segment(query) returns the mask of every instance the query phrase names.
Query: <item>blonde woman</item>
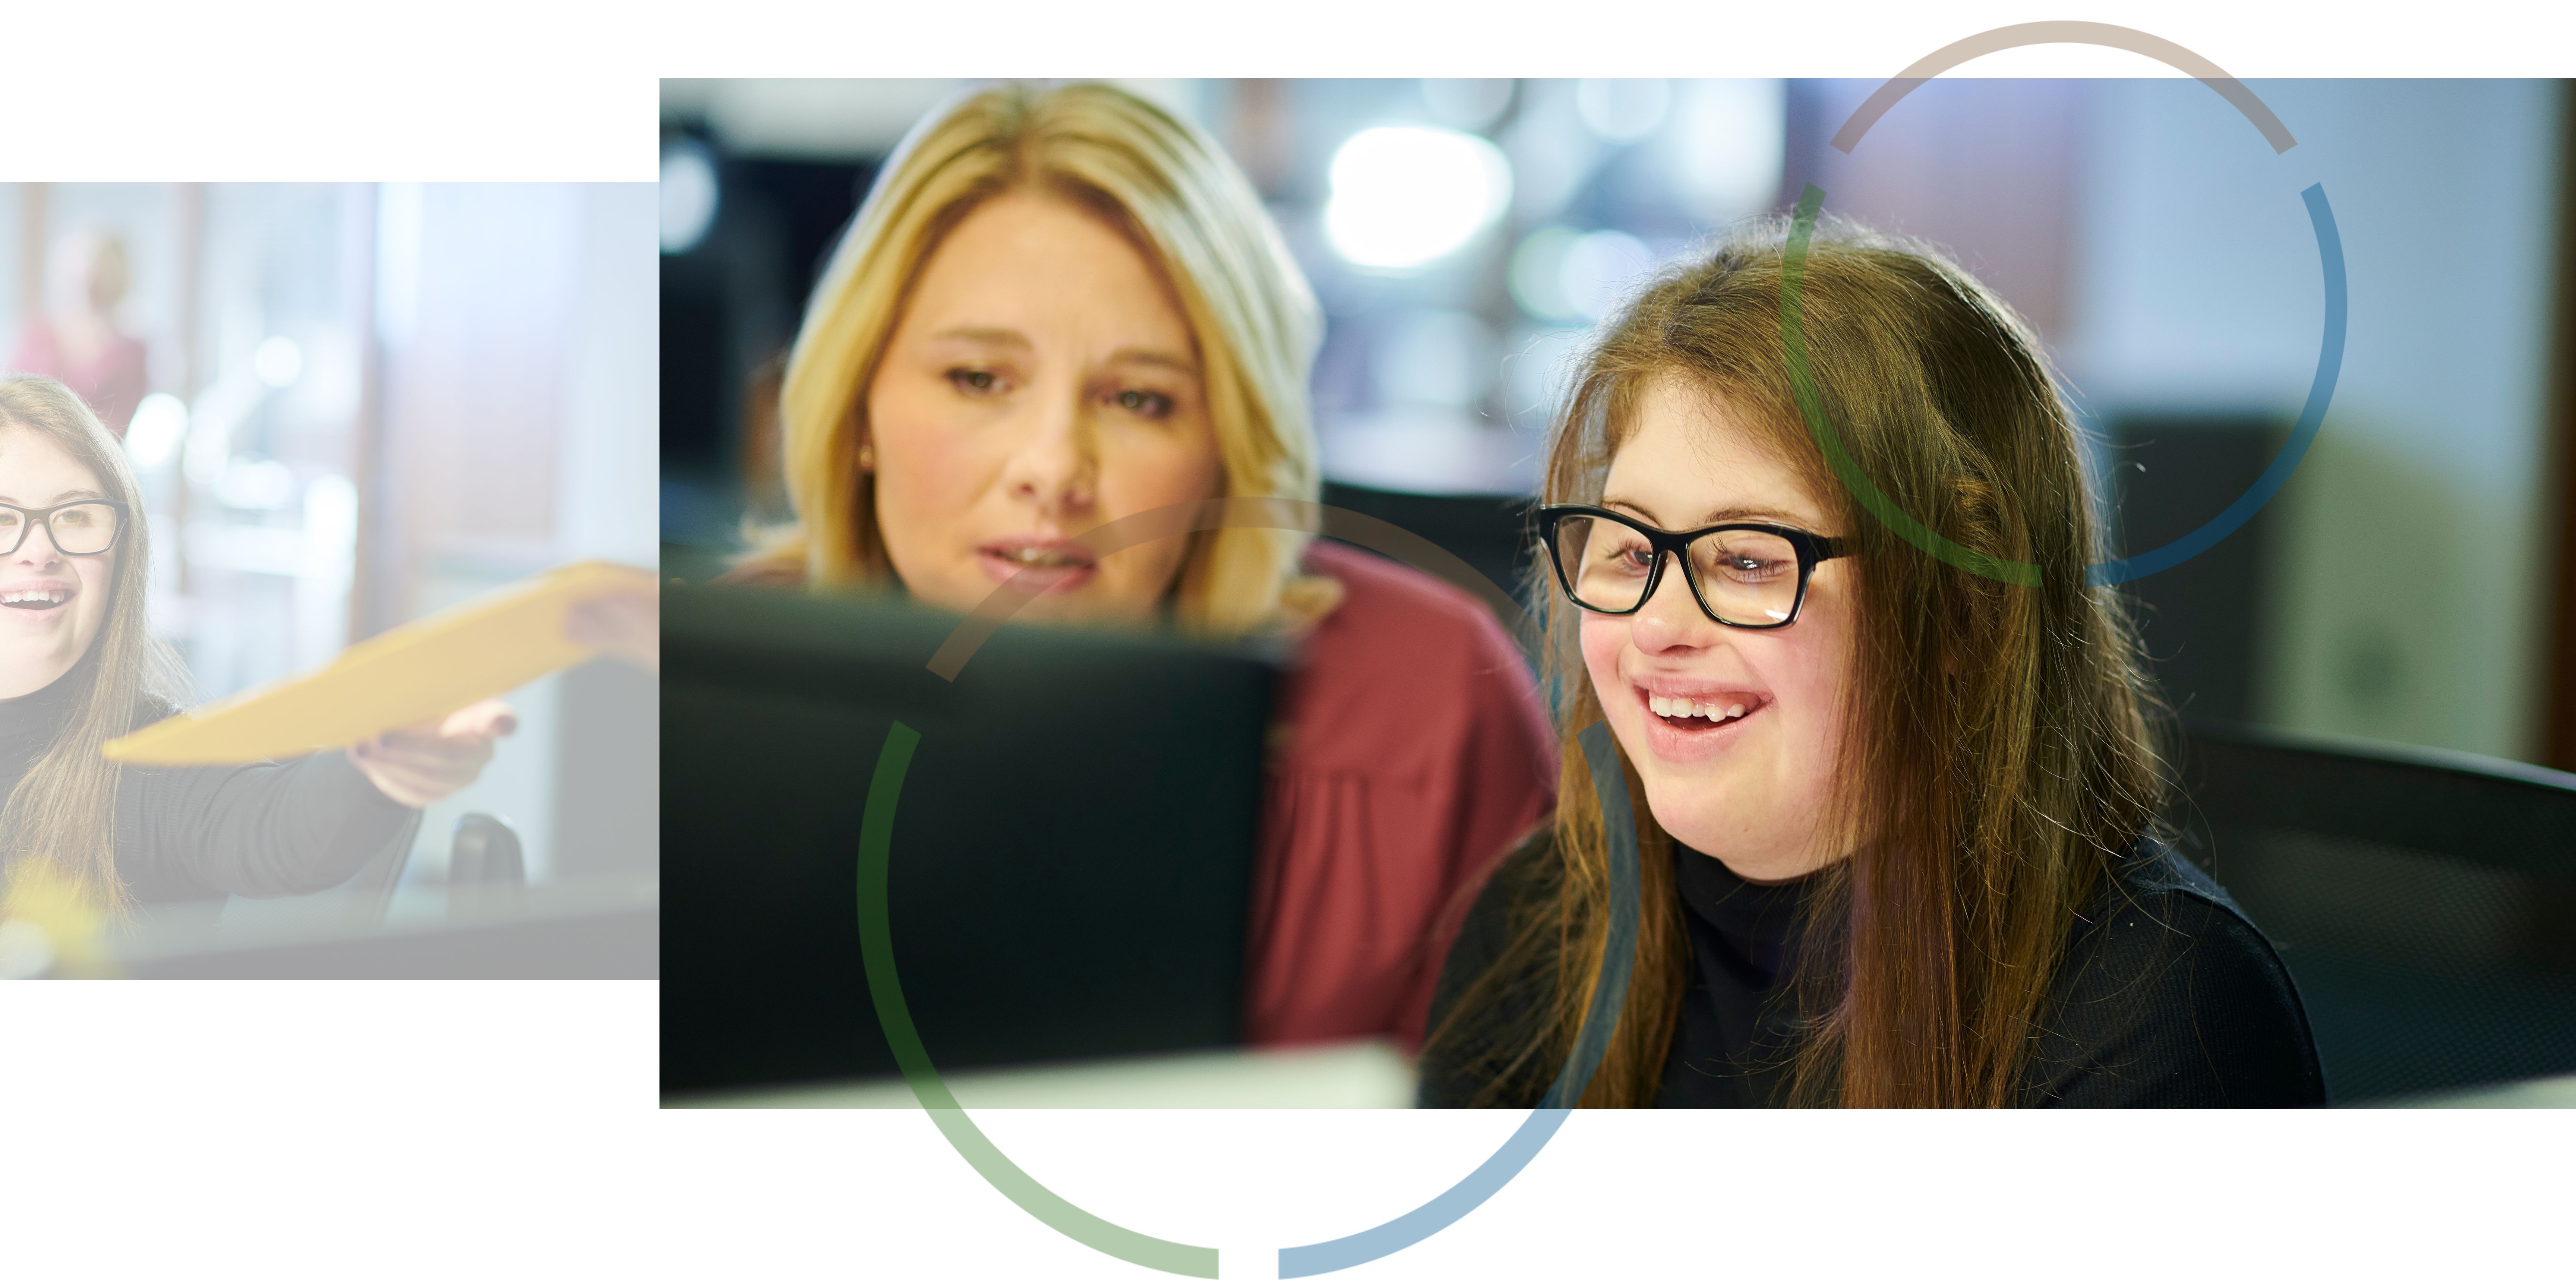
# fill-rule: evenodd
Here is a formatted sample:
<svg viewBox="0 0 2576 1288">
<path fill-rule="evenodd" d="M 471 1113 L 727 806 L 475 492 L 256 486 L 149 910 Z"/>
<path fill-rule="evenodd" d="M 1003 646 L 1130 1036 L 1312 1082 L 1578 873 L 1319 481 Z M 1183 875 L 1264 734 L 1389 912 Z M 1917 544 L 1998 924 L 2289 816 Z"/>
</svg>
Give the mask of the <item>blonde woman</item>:
<svg viewBox="0 0 2576 1288">
<path fill-rule="evenodd" d="M 196 768 L 117 766 L 99 755 L 102 743 L 170 714 L 179 688 L 175 660 L 148 634 L 144 595 L 149 552 L 136 481 L 116 440 L 78 396 L 50 377 L 0 378 L 0 803 L 0 883 L 42 876 L 103 909 L 235 894 L 257 897 L 310 892 L 336 884 L 412 826 L 419 809 L 471 783 L 515 718 L 501 702 L 478 703 L 431 727 L 390 732 L 362 745 L 281 764 Z"/>
<path fill-rule="evenodd" d="M 1025 615 L 1068 620 L 1136 620 L 1163 614 L 1205 632 L 1295 632 L 1300 656 L 1283 689 L 1256 886 L 1245 1037 L 1266 1044 L 1385 1034 L 1417 1040 L 1438 962 L 1437 913 L 1549 807 L 1548 729 L 1517 651 L 1488 613 L 1466 595 L 1398 564 L 1282 531 L 1235 528 L 1094 555 L 1068 540 L 1126 514 L 1215 496 L 1315 498 L 1319 481 L 1305 389 L 1321 323 L 1313 297 L 1246 179 L 1207 136 L 1152 104 L 1108 85 L 984 89 L 932 112 L 893 155 L 818 284 L 787 369 L 781 398 L 785 479 L 800 522 L 741 569 L 743 579 L 831 587 L 879 585 L 961 612 L 1028 567 L 1055 578 Z"/>
</svg>

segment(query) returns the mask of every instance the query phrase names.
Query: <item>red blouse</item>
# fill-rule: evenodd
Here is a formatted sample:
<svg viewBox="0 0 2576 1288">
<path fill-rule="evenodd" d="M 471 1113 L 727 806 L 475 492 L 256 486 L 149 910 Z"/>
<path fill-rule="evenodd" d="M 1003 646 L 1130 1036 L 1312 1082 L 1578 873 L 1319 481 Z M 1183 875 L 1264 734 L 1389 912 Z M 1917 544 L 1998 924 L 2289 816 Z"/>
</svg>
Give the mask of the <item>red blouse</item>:
<svg viewBox="0 0 2576 1288">
<path fill-rule="evenodd" d="M 1345 597 L 1304 642 L 1298 665 L 1284 677 L 1278 704 L 1282 737 L 1269 777 L 1251 926 L 1246 1039 L 1254 1044 L 1280 1044 L 1387 1034 L 1417 1046 L 1443 953 L 1444 914 L 1459 890 L 1478 881 L 1513 841 L 1551 811 L 1556 770 L 1554 738 L 1523 657 L 1486 606 L 1461 590 L 1390 560 L 1319 540 L 1305 557 L 1307 570 L 1342 582 Z"/>
<path fill-rule="evenodd" d="M 147 391 L 147 353 L 142 343 L 128 336 L 114 335 L 103 350 L 78 363 L 65 353 L 50 321 L 40 317 L 29 320 L 20 337 L 10 366 L 16 371 L 55 377 L 86 401 L 107 429 L 121 441 L 138 406 Z"/>
</svg>

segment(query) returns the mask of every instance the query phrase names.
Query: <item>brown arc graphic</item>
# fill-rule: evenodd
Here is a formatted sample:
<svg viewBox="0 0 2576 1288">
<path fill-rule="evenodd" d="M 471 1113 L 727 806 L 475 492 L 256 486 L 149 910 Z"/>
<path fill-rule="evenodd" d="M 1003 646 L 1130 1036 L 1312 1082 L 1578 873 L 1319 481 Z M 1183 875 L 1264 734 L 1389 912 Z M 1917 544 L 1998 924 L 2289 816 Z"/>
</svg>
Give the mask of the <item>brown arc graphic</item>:
<svg viewBox="0 0 2576 1288">
<path fill-rule="evenodd" d="M 1970 60 L 2004 50 L 2038 44 L 2085 44 L 2127 50 L 2158 60 L 2202 81 L 2239 109 L 2279 154 L 2295 146 L 2295 140 L 2278 118 L 2251 90 L 2212 61 L 2176 43 L 2139 30 L 2105 23 L 2077 21 L 2042 21 L 2000 27 L 1961 39 L 1926 55 L 1880 86 L 1851 116 L 1832 139 L 1831 146 L 1847 155 L 1882 115 L 1927 80 Z"/>
</svg>

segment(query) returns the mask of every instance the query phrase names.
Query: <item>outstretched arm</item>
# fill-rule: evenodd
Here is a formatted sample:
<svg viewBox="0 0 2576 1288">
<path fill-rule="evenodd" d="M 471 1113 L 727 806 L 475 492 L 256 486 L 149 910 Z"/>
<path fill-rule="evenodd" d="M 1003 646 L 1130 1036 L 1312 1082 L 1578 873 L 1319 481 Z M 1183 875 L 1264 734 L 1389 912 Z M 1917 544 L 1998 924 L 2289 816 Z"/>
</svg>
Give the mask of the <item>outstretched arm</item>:
<svg viewBox="0 0 2576 1288">
<path fill-rule="evenodd" d="M 145 902 L 218 896 L 272 897 L 317 892 L 347 879 L 412 823 L 418 809 L 468 785 L 490 758 L 492 741 L 515 728 L 515 714 L 497 700 L 468 707 L 437 723 L 390 732 L 357 747 L 282 763 L 213 767 L 128 767 L 120 793 L 120 873 L 137 899 Z"/>
</svg>

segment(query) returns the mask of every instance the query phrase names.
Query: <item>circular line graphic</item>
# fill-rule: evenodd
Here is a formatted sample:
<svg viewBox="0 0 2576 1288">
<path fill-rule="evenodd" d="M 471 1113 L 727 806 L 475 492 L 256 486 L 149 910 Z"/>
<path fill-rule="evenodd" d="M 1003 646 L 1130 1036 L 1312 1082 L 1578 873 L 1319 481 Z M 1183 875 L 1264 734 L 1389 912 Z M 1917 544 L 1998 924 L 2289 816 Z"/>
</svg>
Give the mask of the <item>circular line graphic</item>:
<svg viewBox="0 0 2576 1288">
<path fill-rule="evenodd" d="M 863 809 L 858 856 L 858 920 L 870 997 L 908 1085 L 952 1147 L 996 1190 L 1047 1225 L 1092 1249 L 1145 1267 L 1193 1277 L 1217 1278 L 1219 1250 L 1156 1238 L 1108 1221 L 1064 1199 L 1013 1163 L 973 1122 L 940 1077 L 909 1015 L 893 956 L 887 889 L 892 831 L 903 779 L 919 743 L 918 732 L 897 721 L 882 746 Z M 1283 1279 L 1325 1274 L 1387 1256 L 1452 1225 L 1510 1182 L 1553 1138 L 1596 1071 L 1625 998 L 1637 934 L 1639 876 L 1633 813 L 1609 728 L 1598 722 L 1577 735 L 1602 808 L 1611 861 L 1612 924 L 1593 997 L 1565 1066 L 1541 1103 L 1494 1153 L 1450 1189 L 1393 1220 L 1338 1240 L 1278 1249 L 1278 1276 Z M 1283 498 L 1228 498 L 1157 508 L 1112 521 L 1074 538 L 1099 557 L 1145 542 L 1219 528 L 1263 527 L 1322 533 L 1431 570 L 1464 576 L 1516 631 L 1528 630 L 1528 616 L 1511 596 L 1446 549 L 1391 523 L 1337 507 Z M 1025 570 L 987 596 L 935 651 L 926 668 L 953 682 L 977 648 L 1049 583 L 1043 575 Z"/>
<path fill-rule="evenodd" d="M 908 1085 L 953 1148 L 1004 1197 L 1067 1237 L 1130 1263 L 1193 1277 L 1217 1278 L 1219 1250 L 1160 1239 L 1107 1221 L 1058 1196 L 1007 1158 L 973 1123 L 938 1074 L 909 1015 L 893 959 L 887 889 L 892 831 L 902 783 L 920 740 L 917 731 L 896 721 L 881 749 L 864 805 L 859 848 L 858 919 L 870 997 Z M 1598 723 L 1577 735 L 1603 811 L 1612 857 L 1613 923 L 1591 1005 L 1556 1084 L 1502 1146 L 1457 1184 L 1403 1216 L 1344 1238 L 1278 1250 L 1279 1278 L 1308 1277 L 1380 1259 L 1445 1229 L 1509 1183 L 1553 1137 L 1597 1068 L 1627 989 L 1639 915 L 1635 822 L 1609 729 Z M 1101 555 L 1147 541 L 1222 527 L 1280 527 L 1338 537 L 1474 588 L 1518 634 L 1527 634 L 1528 617 L 1513 598 L 1447 550 L 1382 520 L 1314 502 L 1274 498 L 1237 498 L 1166 507 L 1113 521 L 1077 538 Z M 2113 584 L 2173 566 L 2210 548 L 2268 502 L 2295 469 L 2320 426 L 2339 372 L 2345 334 L 2346 288 L 2342 248 L 2320 184 L 2303 190 L 2325 268 L 2326 322 L 2317 373 L 2295 432 L 2266 472 L 2236 503 L 2194 532 L 2155 551 L 2087 567 L 2087 584 Z M 1875 121 L 1925 79 L 1968 59 L 2029 43 L 2089 43 L 2141 52 L 2196 76 L 2238 107 L 2280 153 L 2296 141 L 2250 90 L 2192 51 L 2136 30 L 2099 23 L 2045 22 L 1998 28 L 1943 47 L 1880 86 L 1835 136 L 1831 145 L 1848 154 Z M 1798 290 L 1823 190 L 1809 184 L 1797 209 L 1783 280 L 1783 338 L 1801 411 L 1839 475 L 1880 519 L 1938 558 L 2017 584 L 2037 584 L 2039 570 L 1961 548 L 1918 524 L 1870 485 L 1833 434 L 1807 368 Z M 936 651 L 926 668 L 952 682 L 984 640 L 1046 586 L 1043 578 L 1024 572 L 991 593 Z"/>
<path fill-rule="evenodd" d="M 1097 1250 L 1138 1265 L 1187 1276 L 1214 1279 L 1218 1274 L 1218 1250 L 1163 1240 L 1109 1222 L 1060 1197 L 1018 1167 L 973 1123 L 933 1067 L 904 1001 L 893 958 L 887 890 L 891 834 L 901 785 L 919 740 L 918 733 L 897 720 L 891 728 L 873 774 L 862 820 L 858 864 L 858 913 L 865 973 L 878 1018 L 908 1085 L 948 1142 L 984 1179 L 1016 1205 L 1063 1234 Z"/>
<path fill-rule="evenodd" d="M 1910 65 L 1877 89 L 1835 134 L 1830 145 L 1847 154 L 1887 110 L 1926 81 L 1955 66 L 1985 55 L 2023 46 L 2051 43 L 2088 44 L 2134 52 L 2161 61 L 2200 80 L 2236 106 L 2263 135 L 2278 155 L 2297 143 L 2274 113 L 2249 89 L 2210 60 L 2185 47 L 2143 31 L 2105 23 L 2074 21 L 2044 21 L 1999 27 L 1955 41 Z"/>
<path fill-rule="evenodd" d="M 2317 239 L 2324 281 L 2325 317 L 2317 371 L 2293 432 L 2263 475 L 2221 513 L 2185 536 L 2143 554 L 2090 564 L 2084 573 L 2087 586 L 2113 585 L 2162 571 L 2210 549 L 2270 502 L 2302 460 L 2320 427 L 2338 378 L 2346 338 L 2347 282 L 2341 240 L 2320 183 L 2301 192 Z M 1943 47 L 1881 85 L 1833 137 L 1832 146 L 1848 155 L 1878 118 L 1932 75 L 1973 58 L 2006 49 L 2041 43 L 2082 43 L 2122 49 L 2161 60 L 2209 84 L 2247 117 L 2279 154 L 2297 145 L 2287 130 L 2259 97 L 2207 59 L 2169 41 L 2130 28 L 2087 22 L 2038 22 L 1993 29 Z M 1972 551 L 1929 529 L 1880 492 L 1847 453 L 1826 416 L 1808 368 L 1799 292 L 1808 246 L 1825 192 L 1810 182 L 1797 205 L 1784 258 L 1781 296 L 1784 351 L 1801 414 L 1837 476 L 1870 513 L 1918 549 L 1958 568 L 2009 584 L 2038 586 L 2038 566 Z"/>
<path fill-rule="evenodd" d="M 1609 728 L 1598 722 L 1577 735 L 1602 808 L 1612 862 L 1611 887 L 1612 926 L 1592 1000 L 1567 1062 L 1549 1091 L 1505 1144 L 1468 1176 L 1436 1198 L 1385 1224 L 1338 1240 L 1279 1250 L 1277 1274 L 1283 1280 L 1343 1269 L 1389 1255 L 1443 1230 L 1499 1191 L 1531 1161 L 1561 1127 L 1597 1069 L 1625 996 L 1634 954 L 1638 916 L 1638 858 L 1633 815 Z"/>
</svg>

